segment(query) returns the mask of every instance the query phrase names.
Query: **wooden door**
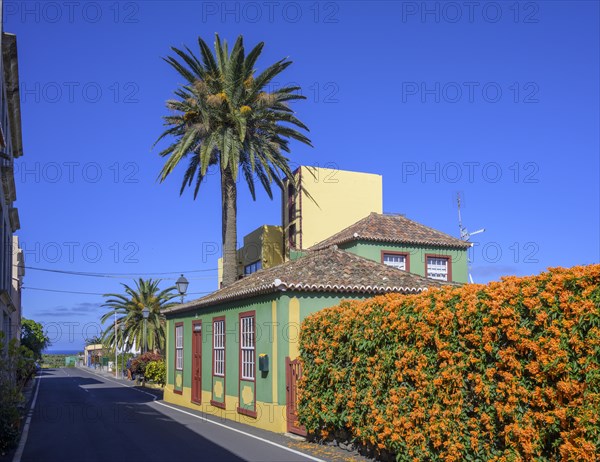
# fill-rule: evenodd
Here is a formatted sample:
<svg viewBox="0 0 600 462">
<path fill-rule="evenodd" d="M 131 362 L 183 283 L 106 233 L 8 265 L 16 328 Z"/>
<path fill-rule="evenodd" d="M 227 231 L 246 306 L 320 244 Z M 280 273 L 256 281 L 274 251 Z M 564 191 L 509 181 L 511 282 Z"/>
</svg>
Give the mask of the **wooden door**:
<svg viewBox="0 0 600 462">
<path fill-rule="evenodd" d="M 299 359 L 292 360 L 288 357 L 286 357 L 286 407 L 287 429 L 288 432 L 304 436 L 307 434 L 306 429 L 298 423 L 297 410 L 297 402 L 298 398 L 297 391 L 297 381 L 302 375 L 302 366 Z"/>
<path fill-rule="evenodd" d="M 192 324 L 192 393 L 191 400 L 196 403 L 201 403 L 202 377 L 202 326 L 201 321 L 194 321 Z"/>
</svg>

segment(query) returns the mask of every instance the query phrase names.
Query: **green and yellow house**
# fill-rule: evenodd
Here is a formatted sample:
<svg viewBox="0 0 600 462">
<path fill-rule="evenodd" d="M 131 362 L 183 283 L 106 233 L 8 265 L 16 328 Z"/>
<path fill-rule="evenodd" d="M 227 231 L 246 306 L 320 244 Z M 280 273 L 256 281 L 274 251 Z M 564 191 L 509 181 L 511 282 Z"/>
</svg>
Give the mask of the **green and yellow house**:
<svg viewBox="0 0 600 462">
<path fill-rule="evenodd" d="M 472 244 L 409 219 L 402 215 L 390 214 L 382 214 L 373 212 L 364 218 L 310 248 L 316 250 L 336 245 L 340 248 L 369 259 L 429 278 L 453 282 L 466 283 L 468 279 L 468 257 L 467 252 Z"/>
<path fill-rule="evenodd" d="M 468 244 L 397 215 L 385 215 L 374 213 L 364 219 L 308 250 L 299 258 L 268 268 L 259 269 L 228 286 L 201 298 L 167 310 L 167 383 L 164 396 L 166 401 L 276 432 L 304 433 L 295 420 L 296 382 L 301 373 L 298 346 L 300 324 L 307 315 L 337 304 L 344 299 L 362 299 L 389 292 L 414 293 L 460 280 L 466 280 L 466 251 Z M 398 257 L 403 254 L 409 258 L 387 258 L 387 254 Z M 424 258 L 423 265 L 417 264 L 420 258 Z"/>
</svg>

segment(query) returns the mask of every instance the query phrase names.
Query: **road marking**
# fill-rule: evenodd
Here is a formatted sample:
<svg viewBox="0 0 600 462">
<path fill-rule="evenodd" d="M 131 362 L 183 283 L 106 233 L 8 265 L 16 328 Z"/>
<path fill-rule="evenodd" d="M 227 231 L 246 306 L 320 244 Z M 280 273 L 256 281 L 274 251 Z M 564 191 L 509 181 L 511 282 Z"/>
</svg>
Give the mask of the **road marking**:
<svg viewBox="0 0 600 462">
<path fill-rule="evenodd" d="M 115 383 L 119 385 L 130 389 L 134 391 L 142 393 L 152 397 L 154 402 L 157 398 L 154 394 L 133 388 L 133 387 L 114 380 L 114 379 L 109 378 L 101 375 L 97 373 L 91 371 L 87 371 L 83 369 L 80 369 L 81 371 L 89 373 L 97 376 L 105 380 L 107 380 Z"/>
<path fill-rule="evenodd" d="M 243 431 L 226 425 L 218 422 L 213 421 L 204 417 L 198 416 L 189 412 L 179 409 L 158 401 L 154 401 L 154 403 L 168 408 L 190 416 L 194 417 L 201 420 L 221 427 L 260 441 L 301 456 L 308 459 L 312 460 L 316 462 L 325 462 L 324 460 L 308 455 L 304 453 L 287 447 L 271 441 Z"/>
<path fill-rule="evenodd" d="M 28 413 L 27 417 L 19 443 L 19 445 L 15 453 L 13 458 L 13 462 L 20 462 L 24 449 L 28 436 L 30 425 L 38 394 L 41 381 L 41 376 L 37 376 L 37 382 L 36 389 L 32 403 Z"/>
<path fill-rule="evenodd" d="M 156 396 L 152 394 L 132 387 L 116 381 L 110 378 L 102 376 L 96 373 L 89 371 L 84 371 L 96 375 L 101 378 L 118 384 L 124 387 L 126 387 L 138 392 L 152 396 L 155 404 L 160 405 L 184 414 L 194 417 L 198 419 L 246 436 L 258 440 L 262 442 L 279 448 L 316 462 L 325 462 L 324 460 L 311 456 L 300 451 L 295 450 L 271 441 L 267 439 L 246 432 L 209 419 L 194 414 L 171 406 L 156 400 Z"/>
</svg>

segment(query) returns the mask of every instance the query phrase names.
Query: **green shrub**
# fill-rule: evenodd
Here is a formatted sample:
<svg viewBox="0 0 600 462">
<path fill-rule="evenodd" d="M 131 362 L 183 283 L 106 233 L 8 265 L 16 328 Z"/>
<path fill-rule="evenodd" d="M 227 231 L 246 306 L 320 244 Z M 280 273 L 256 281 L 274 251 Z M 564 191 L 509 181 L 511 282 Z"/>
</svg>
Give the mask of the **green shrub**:
<svg viewBox="0 0 600 462">
<path fill-rule="evenodd" d="M 8 386 L 4 383 L 0 383 L 0 455 L 4 454 L 7 450 L 15 446 L 18 440 L 20 423 L 20 414 L 18 406 L 22 403 L 23 398 L 18 388 L 14 386 Z"/>
<path fill-rule="evenodd" d="M 29 369 L 31 356 L 26 347 L 19 347 L 14 338 L 6 345 L 2 331 L 0 333 L 0 455 L 5 453 L 9 449 L 15 446 L 19 435 L 20 419 L 19 405 L 23 403 L 22 387 L 31 374 Z"/>
<path fill-rule="evenodd" d="M 24 386 L 30 378 L 34 376 L 36 369 L 35 360 L 36 362 L 36 357 L 35 353 L 26 346 L 21 345 L 19 348 L 17 358 L 18 356 L 17 365 L 17 381 L 20 386 Z"/>
<path fill-rule="evenodd" d="M 155 361 L 162 361 L 163 357 L 160 355 L 152 352 L 148 352 L 139 356 L 132 360 L 131 368 L 133 373 L 140 375 L 144 375 L 145 377 L 146 371 L 146 367 L 150 362 Z"/>
<path fill-rule="evenodd" d="M 49 346 L 51 342 L 48 337 L 44 332 L 42 324 L 35 321 L 24 318 L 21 319 L 21 337 L 20 342 L 22 346 L 26 346 L 29 350 L 33 352 L 34 359 L 39 361 L 42 357 L 42 351 Z"/>
<path fill-rule="evenodd" d="M 149 362 L 146 366 L 145 373 L 145 378 L 149 380 L 162 386 L 164 386 L 166 382 L 166 366 L 164 360 L 157 361 L 153 361 Z"/>
<path fill-rule="evenodd" d="M 508 277 L 490 284 L 432 289 L 417 295 L 386 295 L 363 301 L 349 301 L 309 316 L 303 322 L 300 340 L 303 374 L 299 384 L 299 419 L 313 435 L 322 438 L 344 435 L 374 451 L 395 454 L 397 461 L 527 460 L 546 461 L 553 460 L 600 461 L 600 264 L 569 269 L 556 268 L 537 276 L 520 278 Z"/>
</svg>

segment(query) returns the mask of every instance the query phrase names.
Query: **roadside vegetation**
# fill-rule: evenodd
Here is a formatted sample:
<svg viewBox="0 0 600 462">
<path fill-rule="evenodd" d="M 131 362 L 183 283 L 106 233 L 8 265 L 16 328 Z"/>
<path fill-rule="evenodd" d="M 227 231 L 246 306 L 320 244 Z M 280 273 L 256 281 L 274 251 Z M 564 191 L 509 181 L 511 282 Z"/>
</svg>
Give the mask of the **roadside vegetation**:
<svg viewBox="0 0 600 462">
<path fill-rule="evenodd" d="M 163 290 L 159 288 L 160 280 L 146 279 L 139 278 L 133 287 L 122 283 L 125 290 L 124 294 L 105 294 L 106 300 L 102 306 L 110 309 L 101 318 L 101 322 L 108 324 L 100 343 L 112 348 L 127 351 L 134 349 L 141 351 L 155 351 L 164 354 L 166 345 L 165 318 L 162 311 L 178 304 L 172 301 L 177 295 L 173 286 Z M 146 307 L 149 311 L 148 318 L 144 320 L 143 311 Z M 114 320 L 116 315 L 116 325 Z"/>
<path fill-rule="evenodd" d="M 160 280 L 146 279 L 141 278 L 135 282 L 135 286 L 123 285 L 126 293 L 120 294 L 105 294 L 106 300 L 103 306 L 111 309 L 102 316 L 101 321 L 107 324 L 107 328 L 96 343 L 101 344 L 105 347 L 102 352 L 103 356 L 112 360 L 115 356 L 115 351 L 122 352 L 117 354 L 116 375 L 127 374 L 127 363 L 131 360 L 129 369 L 133 377 L 144 377 L 144 380 L 163 386 L 166 382 L 166 370 L 164 358 L 166 347 L 166 333 L 165 329 L 166 321 L 162 311 L 178 304 L 172 300 L 177 296 L 174 285 L 163 290 L 159 288 Z M 137 356 L 130 352 L 134 350 L 146 352 Z M 143 311 L 148 308 L 148 317 L 144 320 Z"/>
<path fill-rule="evenodd" d="M 75 363 L 67 363 L 66 358 L 76 356 L 71 354 L 67 355 L 68 354 L 42 354 L 41 363 L 41 368 L 52 368 L 71 367 L 75 367 Z"/>
<path fill-rule="evenodd" d="M 417 295 L 386 295 L 363 301 L 349 301 L 311 315 L 303 322 L 300 342 L 304 370 L 300 384 L 299 419 L 315 440 L 351 443 L 375 457 L 394 458 L 398 461 L 429 460 L 459 461 L 464 460 L 551 460 L 596 461 L 600 453 L 600 265 L 567 269 L 555 268 L 534 277 L 507 277 L 487 285 L 471 284 L 427 291 Z"/>
<path fill-rule="evenodd" d="M 140 376 L 142 376 L 147 380 L 163 387 L 166 382 L 166 368 L 163 356 L 152 352 L 148 352 L 139 356 L 133 360 L 131 364 L 132 372 Z"/>
<path fill-rule="evenodd" d="M 23 318 L 20 345 L 16 339 L 6 340 L 4 334 L 0 331 L 0 456 L 16 445 L 19 435 L 24 399 L 23 391 L 25 386 L 34 375 L 36 370 L 36 363 L 42 359 L 42 352 L 50 343 L 48 337 L 44 334 L 42 325 L 34 321 Z"/>
</svg>

